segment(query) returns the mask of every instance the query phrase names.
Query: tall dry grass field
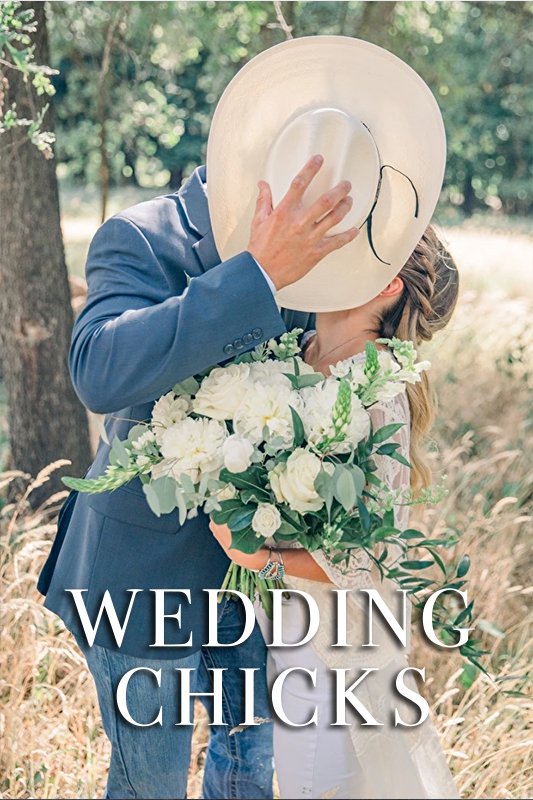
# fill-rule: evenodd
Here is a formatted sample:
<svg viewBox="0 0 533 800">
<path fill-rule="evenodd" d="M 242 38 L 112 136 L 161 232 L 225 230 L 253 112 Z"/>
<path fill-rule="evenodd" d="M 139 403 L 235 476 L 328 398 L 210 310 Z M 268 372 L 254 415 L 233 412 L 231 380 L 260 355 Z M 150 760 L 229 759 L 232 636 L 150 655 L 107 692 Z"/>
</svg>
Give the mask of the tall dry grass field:
<svg viewBox="0 0 533 800">
<path fill-rule="evenodd" d="M 490 652 L 488 667 L 498 678 L 497 683 L 464 667 L 458 655 L 424 645 L 420 637 L 410 663 L 426 667 L 425 695 L 429 698 L 442 742 L 463 798 L 530 798 L 533 786 L 527 770 L 532 751 L 527 729 L 531 706 L 526 697 L 531 615 L 528 609 L 528 541 L 531 529 L 531 421 L 528 417 L 532 362 L 532 333 L 526 296 L 531 294 L 531 276 L 527 269 L 533 253 L 533 241 L 522 235 L 511 236 L 480 230 L 446 230 L 446 236 L 462 273 L 461 299 L 450 327 L 420 353 L 433 361 L 432 374 L 441 405 L 429 449 L 436 480 L 445 472 L 450 493 L 440 505 L 425 508 L 418 523 L 433 534 L 451 527 L 463 534 L 455 556 L 467 551 L 472 561 L 468 592 L 475 598 L 482 642 Z M 92 682 L 73 640 L 54 616 L 44 610 L 34 584 L 55 532 L 55 518 L 63 496 L 55 496 L 38 511 L 30 512 L 25 496 L 16 504 L 4 505 L 0 517 L 1 534 L 0 573 L 2 600 L 1 655 L 1 790 L 5 798 L 90 798 L 102 796 L 109 748 L 102 731 Z M 198 715 L 190 776 L 189 797 L 199 797 L 207 733 L 205 717 Z"/>
</svg>

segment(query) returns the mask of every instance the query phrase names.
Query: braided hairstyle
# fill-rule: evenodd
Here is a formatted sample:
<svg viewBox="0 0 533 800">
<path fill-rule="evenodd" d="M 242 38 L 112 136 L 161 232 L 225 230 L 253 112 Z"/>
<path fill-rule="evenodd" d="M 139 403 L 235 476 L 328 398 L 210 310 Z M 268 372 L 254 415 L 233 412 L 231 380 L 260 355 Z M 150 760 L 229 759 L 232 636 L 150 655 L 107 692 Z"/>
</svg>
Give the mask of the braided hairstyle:
<svg viewBox="0 0 533 800">
<path fill-rule="evenodd" d="M 459 283 L 457 267 L 452 257 L 439 238 L 433 226 L 429 225 L 399 275 L 403 279 L 404 287 L 401 296 L 385 310 L 380 321 L 380 336 L 389 338 L 396 337 L 403 340 L 411 340 L 417 348 L 421 342 L 431 340 L 434 334 L 446 326 L 451 317 L 457 302 Z M 414 491 L 431 484 L 431 472 L 425 459 L 422 445 L 424 437 L 432 427 L 436 415 L 437 399 L 426 372 L 421 372 L 421 382 L 406 385 L 411 417 L 410 460 L 413 468 L 411 472 L 411 486 Z"/>
</svg>

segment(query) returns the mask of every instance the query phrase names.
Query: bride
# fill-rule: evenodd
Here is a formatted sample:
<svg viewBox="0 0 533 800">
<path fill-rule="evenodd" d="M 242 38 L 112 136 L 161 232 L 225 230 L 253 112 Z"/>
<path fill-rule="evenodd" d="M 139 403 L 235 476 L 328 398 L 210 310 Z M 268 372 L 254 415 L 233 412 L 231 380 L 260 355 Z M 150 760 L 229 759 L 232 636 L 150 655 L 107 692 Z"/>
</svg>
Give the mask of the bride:
<svg viewBox="0 0 533 800">
<path fill-rule="evenodd" d="M 419 712 L 402 705 L 394 689 L 396 675 L 408 665 L 409 641 L 404 649 L 374 613 L 374 641 L 379 647 L 331 647 L 335 639 L 332 589 L 376 589 L 394 613 L 399 607 L 395 583 L 380 580 L 370 559 L 363 552 L 352 555 L 348 567 L 336 565 L 322 550 L 311 553 L 303 549 L 279 550 L 270 556 L 267 547 L 250 556 L 230 548 L 229 529 L 211 524 L 213 532 L 232 560 L 250 569 L 261 570 L 270 557 L 284 562 L 286 586 L 312 594 L 320 611 L 321 627 L 309 644 L 291 647 L 269 647 L 269 679 L 294 666 L 301 669 L 286 676 L 282 700 L 287 717 L 302 727 L 292 727 L 274 718 L 274 760 L 282 798 L 455 798 L 459 797 L 430 717 L 418 726 Z M 383 337 L 410 340 L 417 346 L 447 325 L 457 301 L 458 277 L 456 266 L 430 224 L 403 268 L 375 298 L 353 309 L 316 313 L 316 330 L 307 331 L 302 338 L 302 358 L 327 377 L 330 366 L 347 359 L 364 359 L 365 342 Z M 374 430 L 388 423 L 405 423 L 393 437 L 400 445 L 399 451 L 412 465 L 412 470 L 387 456 L 375 456 L 379 476 L 391 490 L 418 489 L 430 483 L 430 471 L 425 463 L 420 440 L 432 424 L 434 412 L 431 391 L 425 371 L 420 383 L 404 384 L 404 391 L 392 399 L 379 401 L 368 409 Z M 378 668 L 357 686 L 357 698 L 380 724 L 369 726 L 357 714 L 347 715 L 348 727 L 336 726 L 331 669 L 346 669 L 347 686 L 358 679 L 365 668 Z M 284 640 L 298 642 L 306 632 L 307 614 L 302 599 L 292 592 L 283 603 Z M 361 591 L 348 592 L 347 642 L 363 642 L 368 622 L 366 596 Z M 396 526 L 402 530 L 409 527 L 409 506 L 397 504 L 394 510 Z M 271 641 L 270 622 L 259 604 L 255 610 L 266 642 Z M 316 670 L 316 688 L 301 668 Z M 418 691 L 409 671 L 403 679 L 414 693 Z M 394 727 L 394 708 L 398 708 L 404 725 Z M 317 724 L 305 725 L 317 706 Z"/>
</svg>

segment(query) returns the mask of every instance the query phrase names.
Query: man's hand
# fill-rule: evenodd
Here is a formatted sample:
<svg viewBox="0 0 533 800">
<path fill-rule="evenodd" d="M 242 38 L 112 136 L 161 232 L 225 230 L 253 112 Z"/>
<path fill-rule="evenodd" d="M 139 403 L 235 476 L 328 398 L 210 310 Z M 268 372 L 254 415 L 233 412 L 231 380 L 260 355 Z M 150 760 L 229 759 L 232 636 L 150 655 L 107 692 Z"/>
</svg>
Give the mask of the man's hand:
<svg viewBox="0 0 533 800">
<path fill-rule="evenodd" d="M 302 198 L 312 179 L 317 173 L 323 162 L 322 156 L 314 155 L 292 181 L 287 193 L 273 211 L 271 191 L 268 182 L 258 181 L 259 191 L 247 250 L 254 256 L 271 278 L 278 290 L 297 281 L 308 273 L 328 253 L 343 246 L 354 239 L 360 232 L 356 226 L 336 235 L 326 236 L 328 230 L 342 220 L 351 207 L 353 200 L 346 196 L 352 187 L 349 181 L 343 181 L 320 197 L 307 209 L 302 208 Z"/>
</svg>

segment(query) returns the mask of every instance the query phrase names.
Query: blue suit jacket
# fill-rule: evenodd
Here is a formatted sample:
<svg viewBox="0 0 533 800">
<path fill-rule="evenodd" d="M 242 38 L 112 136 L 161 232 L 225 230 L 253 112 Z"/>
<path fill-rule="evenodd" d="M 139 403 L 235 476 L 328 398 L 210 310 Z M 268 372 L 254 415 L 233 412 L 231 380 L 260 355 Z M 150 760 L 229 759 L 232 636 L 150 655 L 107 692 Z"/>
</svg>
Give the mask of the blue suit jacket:
<svg viewBox="0 0 533 800">
<path fill-rule="evenodd" d="M 206 168 L 199 166 L 178 192 L 142 202 L 108 219 L 96 232 L 89 249 L 86 268 L 88 299 L 74 326 L 69 359 L 71 377 L 78 396 L 91 411 L 104 413 L 107 438 L 124 438 L 135 421 L 149 419 L 154 400 L 171 389 L 175 383 L 210 366 L 220 364 L 293 327 L 312 328 L 315 314 L 279 309 L 263 274 L 247 250 L 221 263 L 210 226 L 206 190 Z M 157 518 L 149 508 L 138 479 L 115 491 L 96 495 L 70 493 L 60 512 L 57 535 L 37 586 L 46 597 L 45 606 L 59 615 L 74 634 L 84 635 L 71 596 L 65 589 L 85 589 L 84 600 L 93 624 L 105 590 L 109 590 L 121 622 L 131 599 L 127 589 L 144 589 L 135 599 L 121 651 L 146 658 L 179 658 L 197 650 L 206 640 L 206 594 L 201 589 L 220 587 L 229 562 L 208 528 L 209 518 L 204 513 L 180 526 L 177 511 Z M 149 647 L 154 640 L 153 595 L 149 590 L 158 588 L 190 589 L 191 605 L 180 595 L 169 595 L 166 613 L 175 613 L 179 603 L 182 607 L 181 629 L 173 618 L 165 623 L 166 643 L 185 643 L 192 631 L 193 647 Z M 101 440 L 87 477 L 101 475 L 108 463 L 109 447 Z M 100 646 L 118 648 L 104 616 L 95 640 Z"/>
</svg>

